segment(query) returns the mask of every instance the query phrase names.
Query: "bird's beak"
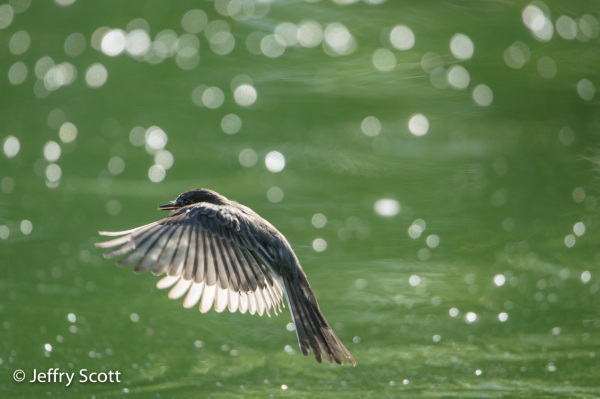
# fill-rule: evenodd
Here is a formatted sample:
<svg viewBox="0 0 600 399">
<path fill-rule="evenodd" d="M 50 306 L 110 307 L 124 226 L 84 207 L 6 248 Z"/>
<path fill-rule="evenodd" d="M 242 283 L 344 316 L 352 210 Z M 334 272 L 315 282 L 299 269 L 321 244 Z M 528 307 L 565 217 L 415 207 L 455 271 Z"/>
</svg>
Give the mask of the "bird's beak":
<svg viewBox="0 0 600 399">
<path fill-rule="evenodd" d="M 172 210 L 182 208 L 176 202 L 172 202 L 160 206 L 156 209 L 160 210 Z"/>
</svg>

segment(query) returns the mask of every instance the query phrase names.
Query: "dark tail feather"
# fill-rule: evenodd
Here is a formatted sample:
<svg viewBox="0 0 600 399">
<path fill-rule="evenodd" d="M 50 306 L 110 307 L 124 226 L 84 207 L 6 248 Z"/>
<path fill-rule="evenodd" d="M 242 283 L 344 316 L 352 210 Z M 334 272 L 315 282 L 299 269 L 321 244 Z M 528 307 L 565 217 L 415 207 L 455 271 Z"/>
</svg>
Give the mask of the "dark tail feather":
<svg viewBox="0 0 600 399">
<path fill-rule="evenodd" d="M 343 356 L 347 358 L 350 363 L 355 366 L 356 363 L 351 355 L 333 331 L 320 310 L 317 302 L 308 282 L 300 276 L 300 280 L 285 279 L 284 282 L 295 326 L 300 347 L 303 355 L 306 356 L 311 348 L 317 361 L 321 363 L 321 353 L 331 365 L 334 361 L 338 364 L 343 364 Z"/>
<path fill-rule="evenodd" d="M 321 364 L 321 351 L 320 349 L 311 325 L 306 323 L 307 317 L 304 315 L 303 308 L 300 303 L 300 300 L 293 287 L 289 289 L 288 299 L 298 339 L 302 354 L 306 357 L 308 354 L 309 349 L 312 349 L 314 355 L 317 361 Z"/>
</svg>

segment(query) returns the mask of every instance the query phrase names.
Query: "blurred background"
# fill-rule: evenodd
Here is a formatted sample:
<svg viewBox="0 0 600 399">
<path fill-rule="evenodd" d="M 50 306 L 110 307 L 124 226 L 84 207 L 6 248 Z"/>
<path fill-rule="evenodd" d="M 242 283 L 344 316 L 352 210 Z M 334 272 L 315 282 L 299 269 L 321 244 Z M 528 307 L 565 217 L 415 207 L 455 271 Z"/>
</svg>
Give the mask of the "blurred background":
<svg viewBox="0 0 600 399">
<path fill-rule="evenodd" d="M 598 397 L 600 393 L 600 258 L 599 239 L 600 85 L 600 2 L 546 1 L 239 0 L 187 1 L 5 0 L 0 7 L 0 310 L 0 397 L 127 397 L 324 397 Z M 358 363 L 357 367 L 320 365 L 300 354 L 288 309 L 276 317 L 186 310 L 155 287 L 158 277 L 118 268 L 94 247 L 98 230 L 127 230 L 165 217 L 156 207 L 197 186 L 211 189 L 254 209 L 286 235 L 307 273 L 325 315 Z M 54 367 L 64 372 L 121 371 L 121 384 L 15 383 L 13 370 L 39 371 Z"/>
</svg>

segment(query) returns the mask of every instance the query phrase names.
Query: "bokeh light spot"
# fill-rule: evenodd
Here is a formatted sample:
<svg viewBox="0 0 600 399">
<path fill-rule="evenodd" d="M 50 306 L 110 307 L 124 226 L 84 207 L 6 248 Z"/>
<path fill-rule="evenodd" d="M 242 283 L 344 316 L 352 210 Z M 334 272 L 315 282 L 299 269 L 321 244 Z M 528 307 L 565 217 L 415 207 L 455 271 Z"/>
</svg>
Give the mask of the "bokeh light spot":
<svg viewBox="0 0 600 399">
<path fill-rule="evenodd" d="M 580 203 L 581 203 L 585 200 L 586 194 L 584 189 L 580 187 L 577 188 L 573 190 L 572 196 L 575 202 Z"/>
<path fill-rule="evenodd" d="M 28 220 L 23 220 L 20 225 L 21 232 L 26 235 L 29 235 L 32 231 L 33 227 L 32 223 Z"/>
<path fill-rule="evenodd" d="M 29 48 L 31 41 L 29 34 L 25 31 L 19 31 L 14 34 L 11 38 L 9 42 L 9 48 L 12 54 L 17 55 L 23 54 Z"/>
<path fill-rule="evenodd" d="M 409 279 L 409 284 L 414 287 L 417 286 L 421 283 L 421 278 L 417 275 L 411 275 Z"/>
<path fill-rule="evenodd" d="M 433 234 L 434 235 L 429 235 L 426 239 L 426 243 L 431 249 L 435 248 L 439 245 L 440 241 L 439 237 L 437 235 Z"/>
<path fill-rule="evenodd" d="M 270 202 L 274 203 L 278 203 L 282 201 L 284 197 L 284 193 L 282 189 L 278 187 L 271 187 L 267 192 L 267 198 Z"/>
<path fill-rule="evenodd" d="M 391 71 L 396 65 L 396 58 L 394 54 L 390 50 L 382 48 L 375 51 L 372 57 L 372 61 L 375 68 L 379 70 L 384 72 Z"/>
<path fill-rule="evenodd" d="M 428 73 L 432 73 L 436 68 L 444 67 L 444 63 L 441 57 L 437 53 L 429 52 L 422 56 L 421 62 L 421 66 L 424 71 Z"/>
<path fill-rule="evenodd" d="M 275 29 L 275 35 L 279 41 L 283 43 L 287 46 L 295 46 L 298 42 L 298 28 L 295 24 L 288 22 L 283 22 L 278 25 Z"/>
<path fill-rule="evenodd" d="M 460 90 L 465 89 L 469 85 L 470 81 L 470 75 L 466 69 L 459 65 L 453 65 L 448 72 L 448 83 L 455 88 Z"/>
<path fill-rule="evenodd" d="M 587 284 L 591 279 L 591 273 L 588 271 L 583 271 L 581 275 L 581 279 L 584 284 Z"/>
<path fill-rule="evenodd" d="M 173 166 L 174 162 L 174 156 L 169 151 L 165 150 L 160 150 L 155 154 L 154 158 L 155 164 L 162 166 L 165 170 L 169 169 Z"/>
<path fill-rule="evenodd" d="M 148 152 L 154 153 L 158 150 L 162 150 L 166 145 L 168 141 L 168 137 L 166 133 L 160 128 L 156 126 L 151 126 L 153 127 L 148 128 L 145 134 L 145 139 Z"/>
<path fill-rule="evenodd" d="M 391 199 L 381 199 L 376 201 L 374 205 L 374 209 L 375 213 L 381 216 L 387 217 L 391 217 L 395 216 L 400 212 L 401 208 L 400 204 L 397 200 Z"/>
<path fill-rule="evenodd" d="M 96 63 L 91 65 L 88 69 L 86 73 L 86 82 L 89 87 L 96 88 L 103 86 L 107 82 L 108 73 L 107 69 L 100 63 Z"/>
<path fill-rule="evenodd" d="M 44 156 L 47 162 L 55 162 L 60 158 L 61 154 L 61 149 L 58 143 L 54 142 L 55 141 L 50 141 L 45 144 L 43 151 Z"/>
<path fill-rule="evenodd" d="M 246 167 L 250 167 L 254 166 L 257 162 L 258 160 L 258 156 L 256 152 L 254 150 L 250 149 L 245 149 L 240 152 L 239 157 L 239 161 L 242 166 Z"/>
<path fill-rule="evenodd" d="M 16 137 L 12 136 L 8 136 L 4 141 L 4 145 L 3 146 L 4 152 L 7 158 L 12 158 L 16 156 L 19 152 L 20 150 L 20 142 Z"/>
<path fill-rule="evenodd" d="M 22 62 L 17 62 L 11 66 L 8 72 L 8 78 L 11 84 L 16 85 L 23 83 L 26 79 L 28 75 L 28 69 L 26 65 Z"/>
<path fill-rule="evenodd" d="M 585 233 L 586 229 L 586 228 L 585 224 L 581 222 L 578 222 L 574 225 L 573 230 L 576 236 L 581 236 Z"/>
<path fill-rule="evenodd" d="M 322 42 L 323 38 L 323 30 L 321 25 L 314 21 L 307 21 L 301 22 L 298 28 L 297 37 L 299 43 L 304 47 L 312 48 L 318 46 Z"/>
<path fill-rule="evenodd" d="M 531 54 L 528 46 L 524 43 L 520 41 L 515 41 L 504 53 L 504 59 L 506 64 L 510 67 L 514 69 L 518 69 L 522 68 L 524 64 L 528 62 Z"/>
<path fill-rule="evenodd" d="M 141 57 L 149 51 L 151 44 L 151 40 L 148 34 L 145 30 L 141 29 L 135 29 L 127 34 L 126 39 L 126 44 L 125 49 L 131 56 L 136 57 Z"/>
<path fill-rule="evenodd" d="M 380 134 L 382 127 L 381 123 L 378 118 L 373 116 L 369 116 L 362 120 L 361 129 L 364 134 L 370 137 L 374 137 Z"/>
<path fill-rule="evenodd" d="M 164 168 L 160 165 L 154 165 L 152 166 L 151 166 L 148 172 L 148 176 L 151 182 L 157 183 L 163 181 L 166 176 L 166 172 Z"/>
<path fill-rule="evenodd" d="M 497 274 L 494 278 L 493 280 L 495 285 L 499 287 L 505 284 L 506 280 L 505 276 L 501 274 Z"/>
<path fill-rule="evenodd" d="M 276 58 L 282 55 L 286 48 L 285 42 L 278 36 L 270 34 L 272 35 L 267 35 L 262 38 L 260 45 L 261 52 L 266 56 L 270 58 Z"/>
<path fill-rule="evenodd" d="M 275 151 L 271 151 L 273 152 L 269 152 L 265 158 L 265 163 L 268 170 L 275 173 L 282 171 L 284 168 L 286 163 L 285 158 L 282 153 Z"/>
<path fill-rule="evenodd" d="M 221 123 L 221 128 L 225 133 L 230 134 L 234 134 L 239 132 L 242 126 L 242 121 L 238 115 L 232 114 L 228 114 L 222 118 Z"/>
<path fill-rule="evenodd" d="M 69 56 L 74 57 L 79 56 L 85 50 L 87 43 L 86 39 L 84 35 L 80 33 L 73 33 L 65 39 L 64 49 L 65 53 Z"/>
<path fill-rule="evenodd" d="M 564 126 L 559 132 L 559 139 L 563 145 L 568 145 L 572 144 L 575 138 L 575 134 L 573 130 L 568 126 Z"/>
<path fill-rule="evenodd" d="M 46 171 L 45 173 L 48 181 L 52 183 L 58 182 L 60 179 L 62 175 L 62 171 L 60 167 L 55 164 L 51 164 L 47 166 Z"/>
<path fill-rule="evenodd" d="M 192 34 L 196 34 L 201 32 L 207 26 L 208 20 L 207 14 L 203 11 L 198 9 L 187 11 L 184 15 L 181 22 L 183 29 Z"/>
<path fill-rule="evenodd" d="M 478 317 L 478 316 L 476 313 L 472 312 L 468 312 L 465 316 L 465 318 L 466 322 L 470 324 L 476 321 Z"/>
<path fill-rule="evenodd" d="M 390 34 L 390 41 L 393 47 L 399 50 L 409 50 L 414 46 L 415 42 L 415 36 L 413 32 L 409 27 L 402 25 L 396 25 L 392 30 Z"/>
<path fill-rule="evenodd" d="M 324 239 L 320 238 L 318 238 L 314 240 L 312 244 L 313 248 L 316 252 L 321 252 L 325 251 L 327 247 L 327 243 Z"/>
<path fill-rule="evenodd" d="M 493 98 L 493 93 L 491 89 L 487 86 L 483 84 L 479 84 L 481 85 L 476 86 L 474 90 L 472 95 L 474 100 L 478 105 L 483 106 L 488 106 L 492 104 Z"/>
<path fill-rule="evenodd" d="M 558 34 L 563 38 L 567 40 L 573 40 L 577 35 L 577 25 L 575 21 L 568 16 L 562 15 L 557 19 L 556 24 L 556 29 Z"/>
<path fill-rule="evenodd" d="M 109 160 L 108 165 L 108 169 L 111 174 L 116 175 L 120 174 L 124 171 L 125 165 L 124 161 L 122 158 L 118 157 L 113 157 Z"/>
<path fill-rule="evenodd" d="M 354 38 L 347 28 L 341 23 L 334 22 L 334 23 L 329 24 L 325 30 L 324 35 L 325 42 L 323 46 L 327 54 L 332 55 L 347 55 L 352 53 L 356 48 L 356 43 Z"/>
<path fill-rule="evenodd" d="M 311 222 L 314 227 L 319 229 L 325 227 L 327 223 L 327 219 L 326 216 L 320 213 L 316 213 L 311 219 Z"/>
<path fill-rule="evenodd" d="M 549 57 L 544 56 L 539 59 L 537 64 L 537 68 L 540 75 L 545 78 L 550 79 L 554 78 L 557 72 L 557 66 L 556 62 Z"/>
<path fill-rule="evenodd" d="M 586 79 L 583 79 L 577 83 L 577 91 L 580 97 L 586 101 L 590 101 L 594 98 L 595 94 L 595 89 L 594 84 L 590 81 Z"/>
<path fill-rule="evenodd" d="M 129 136 L 130 141 L 132 145 L 137 146 L 141 146 L 145 145 L 146 141 L 145 139 L 146 131 L 147 130 L 142 127 L 138 126 L 132 129 Z"/>
<path fill-rule="evenodd" d="M 408 125 L 410 132 L 414 135 L 419 137 L 424 135 L 428 132 L 429 128 L 429 123 L 427 118 L 422 114 L 414 114 L 410 119 Z"/>
<path fill-rule="evenodd" d="M 225 31 L 220 32 L 216 33 L 210 38 L 210 45 L 211 49 L 215 54 L 220 55 L 226 55 L 230 53 L 234 50 L 235 44 L 235 39 L 233 35 L 229 32 Z"/>
<path fill-rule="evenodd" d="M 223 91 L 217 87 L 210 87 L 205 89 L 202 95 L 202 103 L 208 108 L 215 109 L 221 106 L 224 102 L 225 97 Z"/>
<path fill-rule="evenodd" d="M 10 232 L 9 228 L 5 225 L 0 225 L 0 239 L 5 240 L 9 238 L 10 234 Z"/>
<path fill-rule="evenodd" d="M 2 4 L 4 5 L 0 5 L 0 29 L 3 29 L 9 26 L 12 22 L 14 16 L 14 12 L 12 7 L 8 4 Z"/>
<path fill-rule="evenodd" d="M 256 89 L 251 85 L 247 84 L 243 84 L 235 89 L 234 94 L 234 98 L 237 104 L 241 106 L 246 107 L 253 105 L 257 99 L 257 94 Z"/>
<path fill-rule="evenodd" d="M 467 60 L 473 57 L 474 49 L 474 45 L 471 39 L 467 36 L 463 34 L 457 34 L 452 37 L 450 44 L 450 49 L 455 58 L 462 60 Z"/>
<path fill-rule="evenodd" d="M 62 142 L 67 143 L 73 142 L 77 137 L 78 132 L 76 127 L 73 123 L 69 122 L 64 122 L 61 126 L 59 130 L 59 136 Z"/>
<path fill-rule="evenodd" d="M 570 248 L 574 246 L 576 242 L 576 238 L 575 237 L 573 234 L 570 234 L 565 237 L 564 242 L 567 247 Z"/>
<path fill-rule="evenodd" d="M 101 51 L 105 54 L 112 57 L 120 55 L 125 49 L 126 45 L 126 36 L 124 31 L 119 29 L 113 29 L 105 33 L 102 39 L 101 44 Z"/>
</svg>

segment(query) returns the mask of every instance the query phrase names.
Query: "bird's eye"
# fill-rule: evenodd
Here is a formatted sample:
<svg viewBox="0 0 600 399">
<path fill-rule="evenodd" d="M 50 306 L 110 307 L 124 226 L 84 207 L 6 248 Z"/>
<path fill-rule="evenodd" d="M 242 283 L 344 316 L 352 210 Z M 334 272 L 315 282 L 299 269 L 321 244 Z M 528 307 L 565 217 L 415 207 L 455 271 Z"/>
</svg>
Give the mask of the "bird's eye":
<svg viewBox="0 0 600 399">
<path fill-rule="evenodd" d="M 186 199 L 184 202 L 185 205 L 189 205 L 193 202 L 189 199 Z"/>
</svg>

